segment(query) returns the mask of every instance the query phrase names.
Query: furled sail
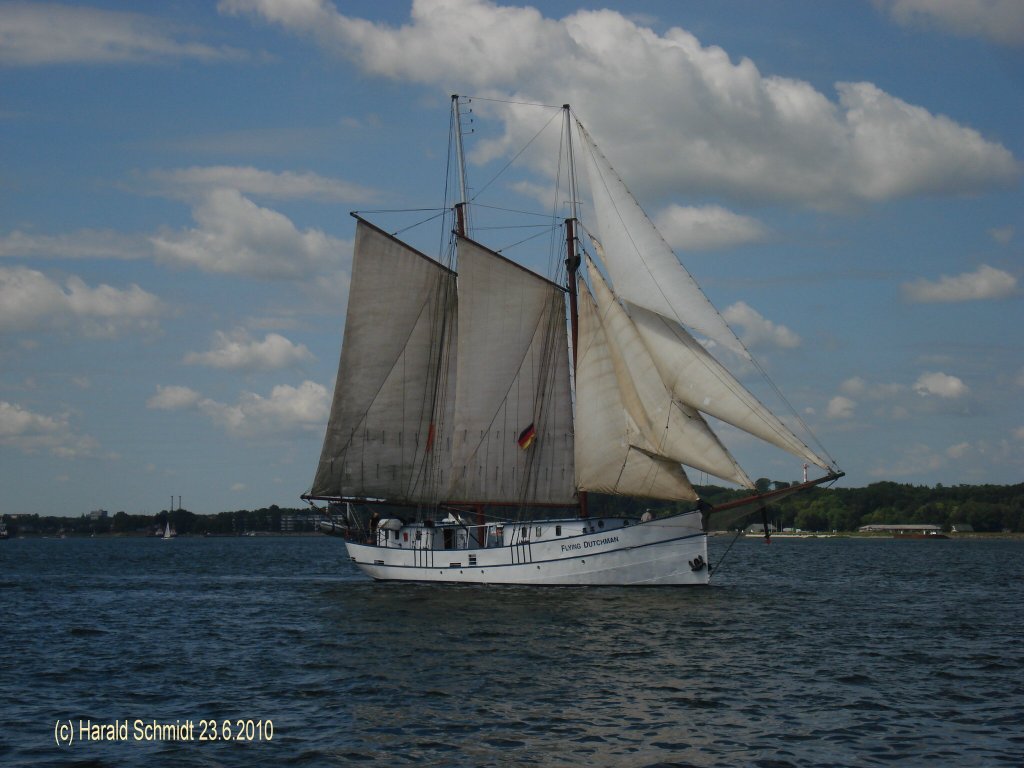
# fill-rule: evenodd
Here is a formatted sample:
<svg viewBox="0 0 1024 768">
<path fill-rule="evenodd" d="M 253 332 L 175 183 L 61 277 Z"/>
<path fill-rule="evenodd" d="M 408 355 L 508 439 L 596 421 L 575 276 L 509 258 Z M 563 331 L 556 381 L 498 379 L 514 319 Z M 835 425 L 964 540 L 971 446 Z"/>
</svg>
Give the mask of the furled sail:
<svg viewBox="0 0 1024 768">
<path fill-rule="evenodd" d="M 672 500 L 696 500 L 697 496 L 679 463 L 656 455 L 637 422 L 639 415 L 635 393 L 623 394 L 601 314 L 581 276 L 578 281 L 579 346 L 576 365 L 576 418 L 575 441 L 577 484 L 580 490 Z"/>
<path fill-rule="evenodd" d="M 311 494 L 326 497 L 371 497 L 405 501 L 436 502 L 440 483 L 449 482 L 450 436 L 444 428 L 450 421 L 450 397 L 446 396 L 452 362 L 449 353 L 455 329 L 455 273 L 361 219 L 357 223 L 349 301 L 341 356 L 327 431 Z"/>
<path fill-rule="evenodd" d="M 458 238 L 458 286 L 459 316 L 452 486 L 445 498 L 461 501 L 570 504 L 574 502 L 573 439 L 564 289 L 468 239 Z"/>
<path fill-rule="evenodd" d="M 591 283 L 624 401 L 644 435 L 652 452 L 657 455 L 695 468 L 746 487 L 753 487 L 753 483 L 695 409 L 679 401 L 665 384 L 656 365 L 633 322 L 616 299 L 592 261 L 588 257 L 587 264 Z"/>
<path fill-rule="evenodd" d="M 619 297 L 668 318 L 673 319 L 746 358 L 749 354 L 731 329 L 707 298 L 650 221 L 584 128 L 578 124 L 581 135 L 600 238 L 605 250 L 604 262 Z"/>
</svg>

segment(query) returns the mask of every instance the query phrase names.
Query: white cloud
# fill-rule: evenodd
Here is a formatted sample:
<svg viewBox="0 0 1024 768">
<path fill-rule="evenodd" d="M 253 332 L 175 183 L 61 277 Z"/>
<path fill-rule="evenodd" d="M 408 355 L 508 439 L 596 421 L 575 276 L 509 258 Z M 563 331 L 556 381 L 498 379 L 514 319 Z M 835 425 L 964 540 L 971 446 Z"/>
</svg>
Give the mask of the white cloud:
<svg viewBox="0 0 1024 768">
<path fill-rule="evenodd" d="M 1015 234 L 1015 227 L 1011 225 L 1005 227 L 988 229 L 988 232 L 996 242 L 1002 245 L 1007 245 L 1012 241 Z"/>
<path fill-rule="evenodd" d="M 300 199 L 333 202 L 363 202 L 377 198 L 377 192 L 364 187 L 340 180 L 324 177 L 314 173 L 272 172 L 250 167 L 226 166 L 213 166 L 151 171 L 148 175 L 149 180 L 155 183 L 155 191 L 161 194 L 191 200 L 202 196 L 213 189 L 232 189 L 246 195 L 282 200 Z"/>
<path fill-rule="evenodd" d="M 230 434 L 241 437 L 248 437 L 294 431 L 321 431 L 329 415 L 330 395 L 326 388 L 307 379 L 297 387 L 286 385 L 275 386 L 267 397 L 251 392 L 242 392 L 235 404 L 218 402 L 184 386 L 158 386 L 156 394 L 147 401 L 147 406 L 152 409 L 169 410 L 196 409 Z"/>
<path fill-rule="evenodd" d="M 876 4 L 884 8 L 895 21 L 906 26 L 935 26 L 957 35 L 968 37 L 978 37 L 997 43 L 1011 46 L 1024 44 L 1024 5 L 1018 0 L 875 0 Z"/>
<path fill-rule="evenodd" d="M 298 387 L 286 385 L 275 386 L 268 397 L 249 392 L 243 392 L 236 404 L 224 404 L 208 399 L 201 400 L 198 404 L 199 409 L 216 423 L 231 434 L 244 437 L 298 430 L 303 431 L 321 430 L 329 415 L 330 397 L 325 387 L 307 380 Z"/>
<path fill-rule="evenodd" d="M 17 404 L 0 400 L 0 446 L 12 447 L 29 454 L 45 450 L 53 455 L 63 458 L 87 458 L 100 456 L 99 442 L 90 436 L 76 433 L 72 428 L 67 414 L 47 415 L 33 412 Z"/>
<path fill-rule="evenodd" d="M 148 408 L 159 410 L 176 410 L 190 408 L 198 404 L 202 398 L 199 393 L 187 387 L 175 385 L 164 386 L 158 385 L 156 394 L 149 398 L 146 404 Z"/>
<path fill-rule="evenodd" d="M 826 414 L 829 418 L 840 419 L 853 418 L 856 405 L 855 401 L 841 395 L 837 395 L 830 400 L 827 407 Z"/>
<path fill-rule="evenodd" d="M 954 459 L 961 459 L 969 453 L 971 449 L 970 443 L 966 442 L 962 442 L 948 447 L 945 452 L 947 457 Z"/>
<path fill-rule="evenodd" d="M 187 364 L 197 364 L 225 370 L 271 370 L 283 368 L 314 359 L 313 355 L 304 344 L 295 344 L 283 336 L 275 333 L 267 334 L 262 341 L 253 340 L 241 331 L 231 335 L 219 331 L 215 336 L 213 346 L 209 351 L 201 353 L 189 353 L 183 361 Z"/>
<path fill-rule="evenodd" d="M 936 283 L 923 278 L 902 285 L 904 297 L 915 302 L 955 302 L 976 300 L 1002 299 L 1013 295 L 1016 291 L 1017 279 L 1010 273 L 982 264 L 975 272 L 967 273 L 952 277 L 943 275 Z"/>
<path fill-rule="evenodd" d="M 134 285 L 126 289 L 120 289 L 104 284 L 92 288 L 76 276 L 68 277 L 62 285 L 38 271 L 22 267 L 8 268 L 0 267 L 0 332 L 64 328 L 77 330 L 86 335 L 95 336 L 113 336 L 130 327 L 148 327 L 163 310 L 162 304 L 157 297 Z"/>
<path fill-rule="evenodd" d="M 196 267 L 207 272 L 242 275 L 264 279 L 300 279 L 321 270 L 332 263 L 336 265 L 349 255 L 345 243 L 314 229 L 301 231 L 284 215 L 276 211 L 258 206 L 235 190 L 219 189 L 207 193 L 193 209 L 193 216 L 199 226 L 190 230 L 154 236 L 151 240 L 158 260 Z"/>
<path fill-rule="evenodd" d="M 890 399 L 905 391 L 905 385 L 894 383 L 870 383 L 860 376 L 848 378 L 840 384 L 840 391 L 845 395 L 853 397 L 862 397 L 877 401 Z"/>
<path fill-rule="evenodd" d="M 67 421 L 65 416 L 57 417 L 41 415 L 30 411 L 18 405 L 4 401 L 0 401 L 0 438 L 9 438 L 13 436 L 34 433 L 55 433 L 67 427 Z"/>
<path fill-rule="evenodd" d="M 719 206 L 687 207 L 672 205 L 655 216 L 655 224 L 668 243 L 675 248 L 690 250 L 708 250 L 764 241 L 770 234 L 768 228 L 754 218 L 738 214 Z"/>
<path fill-rule="evenodd" d="M 98 230 L 85 229 L 62 235 L 43 235 L 26 233 L 16 230 L 0 238 L 0 257 L 39 258 L 93 258 L 130 260 L 148 256 L 150 252 L 149 245 L 144 237 L 129 235 L 109 230 Z"/>
<path fill-rule="evenodd" d="M 914 389 L 920 396 L 928 396 L 932 395 L 944 398 L 958 398 L 968 393 L 969 389 L 965 383 L 957 377 L 940 372 L 927 372 L 920 375 L 914 385 Z"/>
<path fill-rule="evenodd" d="M 16 2 L 0 5 L 0 64 L 23 66 L 63 64 L 93 64 L 180 59 L 215 60 L 244 58 L 243 52 L 227 48 L 218 48 L 181 39 L 172 26 L 156 18 L 133 13 L 111 11 L 52 3 L 29 3 Z"/>
<path fill-rule="evenodd" d="M 741 200 L 792 201 L 820 209 L 922 194 L 958 194 L 1015 183 L 1021 170 L 1009 150 L 972 129 L 905 102 L 868 83 L 837 83 L 838 100 L 832 100 L 804 81 L 762 74 L 749 58 L 733 62 L 722 48 L 703 45 L 693 34 L 676 26 L 660 35 L 613 10 L 580 11 L 559 20 L 546 18 L 534 7 L 505 7 L 486 0 L 414 0 L 408 24 L 398 27 L 343 15 L 327 2 L 271 0 L 221 0 L 221 12 L 252 15 L 310 37 L 326 49 L 353 61 L 368 74 L 491 96 L 553 104 L 572 103 L 610 159 L 642 199 L 681 194 L 719 195 Z M 474 157 L 491 157 L 524 147 L 537 130 L 537 110 L 516 104 L 477 101 L 473 106 L 479 116 L 497 116 L 505 122 L 505 136 L 479 145 Z"/>
<path fill-rule="evenodd" d="M 840 389 L 845 395 L 860 396 L 867 390 L 867 383 L 862 377 L 851 377 L 840 384 Z"/>
<path fill-rule="evenodd" d="M 761 315 L 746 303 L 741 301 L 729 306 L 722 314 L 725 320 L 732 325 L 739 325 L 743 327 L 744 331 L 741 338 L 745 346 L 752 347 L 763 345 L 770 345 L 786 348 L 794 348 L 800 345 L 801 341 L 799 336 L 785 326 L 776 324 Z"/>
<path fill-rule="evenodd" d="M 908 449 L 894 462 L 877 466 L 869 470 L 868 474 L 874 477 L 888 478 L 916 476 L 936 471 L 947 464 L 947 457 L 934 453 L 929 446 L 922 444 L 915 444 Z"/>
</svg>

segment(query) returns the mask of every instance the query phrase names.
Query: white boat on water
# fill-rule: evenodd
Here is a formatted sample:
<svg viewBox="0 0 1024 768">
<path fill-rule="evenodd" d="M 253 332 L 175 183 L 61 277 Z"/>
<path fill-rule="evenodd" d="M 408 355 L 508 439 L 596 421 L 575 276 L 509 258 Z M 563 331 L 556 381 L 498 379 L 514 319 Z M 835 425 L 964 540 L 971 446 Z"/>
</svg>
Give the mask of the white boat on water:
<svg viewBox="0 0 1024 768">
<path fill-rule="evenodd" d="M 842 476 L 835 463 L 815 452 L 731 374 L 725 363 L 751 364 L 751 356 L 654 227 L 568 106 L 563 108 L 561 169 L 567 169 L 568 216 L 551 224 L 562 250 L 548 278 L 473 240 L 462 160 L 460 99 L 453 96 L 453 139 L 461 199 L 451 206 L 451 238 L 441 257 L 433 259 L 358 215 L 346 324 L 330 419 L 312 488 L 302 498 L 383 509 L 345 541 L 350 559 L 373 579 L 428 582 L 547 585 L 705 585 L 711 577 L 707 548 L 707 527 L 760 510 L 769 501 Z M 706 414 L 822 469 L 822 477 L 762 494 L 707 423 Z M 590 513 L 588 493 L 688 502 L 688 510 L 651 519 Z M 752 490 L 749 496 L 714 508 L 698 498 L 684 466 Z M 578 146 L 588 172 L 593 221 L 580 219 L 573 147 Z"/>
<path fill-rule="evenodd" d="M 164 531 L 161 538 L 164 540 L 172 539 L 172 538 L 176 537 L 176 532 L 170 525 L 169 518 L 166 523 Z"/>
</svg>

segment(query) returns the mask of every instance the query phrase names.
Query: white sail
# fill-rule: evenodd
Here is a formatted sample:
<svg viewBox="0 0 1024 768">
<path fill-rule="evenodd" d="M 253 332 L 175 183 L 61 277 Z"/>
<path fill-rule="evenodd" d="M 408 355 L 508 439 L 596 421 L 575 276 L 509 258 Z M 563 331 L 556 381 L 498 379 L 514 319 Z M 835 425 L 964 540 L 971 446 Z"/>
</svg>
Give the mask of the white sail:
<svg viewBox="0 0 1024 768">
<path fill-rule="evenodd" d="M 543 519 L 532 507 L 576 505 L 585 491 L 675 501 L 699 500 L 686 474 L 691 467 L 750 488 L 752 483 L 705 421 L 707 413 L 806 459 L 824 465 L 705 350 L 703 337 L 750 357 L 666 245 L 581 127 L 606 254 L 599 255 L 612 279 L 607 284 L 596 263 L 588 260 L 589 279 L 578 273 L 579 257 L 570 223 L 566 267 L 579 304 L 573 344 L 575 399 L 571 399 L 570 352 L 565 313 L 565 289 L 464 237 L 456 236 L 459 275 L 363 221 L 358 224 L 347 324 L 328 430 L 310 500 L 362 497 L 417 509 L 382 521 L 348 514 L 345 545 L 352 563 L 374 579 L 468 584 L 593 585 L 707 584 L 710 577 L 706 530 L 711 515 L 758 508 L 771 498 L 838 479 L 840 471 L 790 489 L 658 516 L 606 511 L 570 518 L 561 510 Z M 460 130 L 458 96 L 453 97 L 453 131 Z M 569 107 L 565 107 L 566 146 L 571 147 Z M 570 156 L 570 199 L 577 199 Z"/>
<path fill-rule="evenodd" d="M 695 500 L 697 496 L 679 463 L 658 457 L 634 417 L 637 399 L 634 392 L 624 398 L 605 329 L 598 309 L 584 281 L 578 278 L 578 331 L 579 347 L 576 366 L 576 468 L 578 489 L 603 493 L 675 500 Z"/>
<path fill-rule="evenodd" d="M 330 418 L 320 460 L 311 493 L 315 496 L 379 497 L 397 500 L 436 501 L 438 484 L 451 478 L 443 474 L 450 460 L 445 456 L 449 435 L 445 434 L 448 376 L 451 363 L 446 339 L 453 334 L 455 322 L 454 273 L 360 219 L 357 226 L 346 326 Z"/>
<path fill-rule="evenodd" d="M 570 400 L 564 289 L 471 241 L 460 237 L 458 245 L 458 278 L 459 316 L 453 464 L 453 484 L 446 497 L 451 500 L 532 503 L 574 503 L 572 413 Z M 530 442 L 528 431 L 532 429 L 536 437 Z"/>
<path fill-rule="evenodd" d="M 653 225 L 584 128 L 578 124 L 583 146 L 600 239 L 605 249 L 604 263 L 618 296 L 632 303 L 679 322 L 748 359 L 749 355 L 735 334 L 701 290 Z"/>
<path fill-rule="evenodd" d="M 679 400 L 702 412 L 713 416 L 746 432 L 827 470 L 829 464 L 818 456 L 738 381 L 683 328 L 677 323 L 641 307 L 628 305 L 629 313 L 660 373 L 665 384 Z"/>
<path fill-rule="evenodd" d="M 589 257 L 587 263 L 591 283 L 624 401 L 647 440 L 653 454 L 696 468 L 745 487 L 753 487 L 753 483 L 695 409 L 677 400 L 665 385 L 658 369 L 634 324 L 612 293 Z"/>
</svg>

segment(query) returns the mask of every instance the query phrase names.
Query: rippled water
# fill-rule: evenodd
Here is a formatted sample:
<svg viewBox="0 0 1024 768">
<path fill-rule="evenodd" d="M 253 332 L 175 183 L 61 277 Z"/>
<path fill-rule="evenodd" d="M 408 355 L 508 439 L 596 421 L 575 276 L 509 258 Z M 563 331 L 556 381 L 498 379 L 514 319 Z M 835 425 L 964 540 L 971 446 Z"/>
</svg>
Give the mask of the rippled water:
<svg viewBox="0 0 1024 768">
<path fill-rule="evenodd" d="M 353 571 L 336 539 L 314 538 L 12 540 L 0 543 L 0 597 L 5 602 L 0 634 L 0 765 L 373 765 L 488 766 L 823 765 L 1018 766 L 1024 756 L 1024 541 L 779 540 L 740 540 L 709 588 L 606 589 L 415 586 L 371 583 Z M 56 744 L 57 722 L 175 721 L 272 720 L 273 740 L 226 744 L 174 741 Z M 728 542 L 714 539 L 711 560 L 716 561 Z"/>
</svg>

